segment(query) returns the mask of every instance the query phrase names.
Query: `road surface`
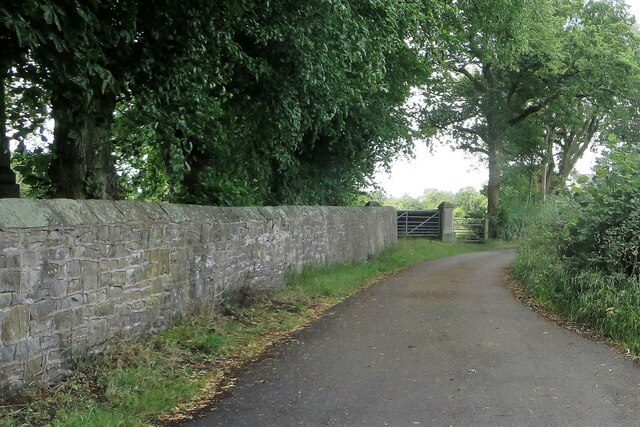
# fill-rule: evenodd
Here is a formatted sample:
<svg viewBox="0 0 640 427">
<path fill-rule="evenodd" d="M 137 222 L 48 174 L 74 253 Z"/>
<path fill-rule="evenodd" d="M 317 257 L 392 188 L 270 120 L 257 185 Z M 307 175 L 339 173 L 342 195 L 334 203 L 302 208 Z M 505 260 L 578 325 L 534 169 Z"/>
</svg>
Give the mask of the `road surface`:
<svg viewBox="0 0 640 427">
<path fill-rule="evenodd" d="M 343 302 L 307 329 L 296 334 L 294 342 L 274 348 L 267 358 L 241 375 L 235 388 L 205 417 L 184 426 L 511 426 L 640 426 L 640 369 L 604 345 L 592 342 L 550 323 L 519 303 L 505 287 L 503 271 L 513 261 L 513 251 L 473 253 L 427 262 L 404 271 Z"/>
</svg>

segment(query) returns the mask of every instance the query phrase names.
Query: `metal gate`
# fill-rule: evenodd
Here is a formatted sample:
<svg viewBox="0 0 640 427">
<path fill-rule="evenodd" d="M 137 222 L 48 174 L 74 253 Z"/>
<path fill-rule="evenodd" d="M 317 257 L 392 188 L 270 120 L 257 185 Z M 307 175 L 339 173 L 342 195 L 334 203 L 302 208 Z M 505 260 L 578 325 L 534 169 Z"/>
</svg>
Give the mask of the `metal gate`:
<svg viewBox="0 0 640 427">
<path fill-rule="evenodd" d="M 460 218 L 458 219 L 454 219 L 454 231 L 457 241 L 468 242 L 480 242 L 484 241 L 485 229 L 485 219 L 469 218 Z"/>
<path fill-rule="evenodd" d="M 438 239 L 440 231 L 440 210 L 421 210 L 423 211 L 414 210 L 408 211 L 400 209 L 397 213 L 397 227 L 398 237 L 422 237 L 434 239 Z"/>
</svg>

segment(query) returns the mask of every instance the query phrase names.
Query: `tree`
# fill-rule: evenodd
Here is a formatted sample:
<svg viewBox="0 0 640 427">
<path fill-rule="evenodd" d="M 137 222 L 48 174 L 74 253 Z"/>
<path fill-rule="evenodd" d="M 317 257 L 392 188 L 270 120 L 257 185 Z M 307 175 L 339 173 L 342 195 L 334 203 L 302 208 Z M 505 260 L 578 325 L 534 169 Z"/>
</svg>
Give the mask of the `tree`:
<svg viewBox="0 0 640 427">
<path fill-rule="evenodd" d="M 417 198 L 412 198 L 409 194 L 405 194 L 399 198 L 392 198 L 385 201 L 385 204 L 394 207 L 399 210 L 424 210 L 425 208 L 422 202 Z"/>
<path fill-rule="evenodd" d="M 437 93 L 435 105 L 426 108 L 426 125 L 454 136 L 458 148 L 486 155 L 489 163 L 488 210 L 491 237 L 497 237 L 501 170 L 511 153 L 521 155 L 542 146 L 552 150 L 543 156 L 550 162 L 556 154 L 560 164 L 556 179 L 548 179 L 550 183 L 563 182 L 579 158 L 600 130 L 605 117 L 609 117 L 616 99 L 620 99 L 620 91 L 634 87 L 633 69 L 637 69 L 637 36 L 625 6 L 619 2 L 595 1 L 588 2 L 576 1 L 566 2 L 546 1 L 517 3 L 498 0 L 487 2 L 459 2 L 460 12 L 452 18 L 458 26 L 458 43 L 447 46 L 442 68 L 431 88 Z M 537 136 L 531 136 L 535 128 L 531 120 L 536 120 L 540 126 Z M 546 145 L 543 145 L 543 129 L 546 129 Z M 486 19 L 497 14 L 500 18 Z"/>
<path fill-rule="evenodd" d="M 431 49 L 442 36 L 440 13 L 449 8 L 433 0 L 406 0 L 395 2 L 373 2 L 357 0 L 285 2 L 224 1 L 213 4 L 199 0 L 180 4 L 171 1 L 115 0 L 77 4 L 64 0 L 50 0 L 24 12 L 24 20 L 29 28 L 38 28 L 36 42 L 26 46 L 17 36 L 19 47 L 25 50 L 29 71 L 16 76 L 46 99 L 55 122 L 54 139 L 48 148 L 51 161 L 47 170 L 52 196 L 79 198 L 118 198 L 123 190 L 126 196 L 211 204 L 345 203 L 361 190 L 379 164 L 387 165 L 396 154 L 410 151 L 411 123 L 404 104 L 412 86 L 420 85 L 430 73 Z M 45 164 L 23 155 L 20 166 Z M 7 13 L 12 19 L 20 14 L 12 9 Z"/>
<path fill-rule="evenodd" d="M 127 141 L 118 148 L 121 165 L 137 161 L 138 147 L 145 146 L 145 154 L 157 164 L 164 164 L 164 173 L 153 178 L 140 167 L 129 168 L 124 179 L 143 183 L 138 177 L 145 176 L 145 182 L 158 187 L 141 189 L 140 195 L 154 194 L 178 201 L 215 204 L 268 204 L 289 203 L 334 204 L 346 203 L 365 186 L 378 164 L 388 164 L 393 157 L 410 149 L 409 121 L 403 106 L 412 86 L 419 84 L 425 76 L 425 63 L 419 52 L 432 35 L 420 33 L 433 18 L 429 16 L 435 3 L 427 1 L 405 1 L 389 3 L 350 1 L 328 2 L 296 2 L 274 1 L 267 3 L 244 3 L 242 7 L 219 10 L 205 52 L 196 58 L 190 56 L 189 67 L 220 70 L 215 73 L 199 72 L 200 78 L 185 79 L 169 97 L 158 97 L 157 91 L 147 91 L 134 97 L 117 118 L 117 139 Z M 147 143 L 141 144 L 140 138 L 126 136 L 137 128 L 143 128 Z M 178 124 L 174 127 L 149 125 L 166 122 Z"/>
<path fill-rule="evenodd" d="M 55 119 L 54 140 L 50 147 L 52 158 L 48 173 L 52 183 L 52 195 L 60 197 L 85 198 L 119 198 L 119 190 L 112 157 L 113 147 L 111 128 L 116 104 L 131 95 L 132 88 L 162 91 L 161 79 L 151 77 L 156 74 L 171 75 L 176 58 L 184 59 L 185 53 L 201 46 L 203 28 L 209 26 L 211 13 L 215 8 L 207 2 L 194 1 L 185 5 L 167 1 L 161 3 L 135 0 L 94 2 L 78 4 L 64 0 L 52 0 L 48 2 L 32 2 L 16 3 L 21 7 L 2 8 L 8 33 L 24 53 L 22 62 L 28 64 L 24 73 L 17 63 L 11 66 L 19 72 L 14 78 L 20 81 L 20 85 L 11 85 L 10 99 L 16 99 L 15 89 L 27 87 L 38 90 L 50 107 L 50 116 Z M 20 124 L 12 123 L 12 127 L 23 133 Z"/>
<path fill-rule="evenodd" d="M 41 2 L 30 0 L 17 1 L 9 0 L 0 5 L 0 197 L 19 197 L 19 188 L 16 183 L 16 175 L 11 169 L 10 141 L 7 132 L 7 125 L 10 114 L 11 106 L 6 103 L 12 100 L 11 84 L 14 80 L 15 73 L 29 67 L 28 60 L 28 49 L 36 46 L 38 42 L 46 37 L 45 33 L 30 24 L 28 18 L 38 12 L 40 8 L 51 8 L 50 3 L 45 1 Z M 16 96 L 14 102 L 24 102 L 24 97 Z"/>
<path fill-rule="evenodd" d="M 420 200 L 424 209 L 437 209 L 442 202 L 446 202 L 453 203 L 455 197 L 453 193 L 432 188 L 429 188 L 424 190 Z"/>
<path fill-rule="evenodd" d="M 568 6 L 561 7 L 554 0 L 537 2 L 497 0 L 478 2 L 470 0 L 458 2 L 458 12 L 448 17 L 455 29 L 454 40 L 445 46 L 440 70 L 426 88 L 433 103 L 426 106 L 423 127 L 431 132 L 447 133 L 454 137 L 457 148 L 487 155 L 489 167 L 488 202 L 489 234 L 491 238 L 497 237 L 500 182 L 503 149 L 509 130 L 542 109 L 558 96 L 560 77 L 554 82 L 549 77 L 554 74 L 560 50 L 559 36 L 566 17 L 564 11 Z"/>
<path fill-rule="evenodd" d="M 543 147 L 546 173 L 546 192 L 564 186 L 577 162 L 588 149 L 605 139 L 610 130 L 618 123 L 633 119 L 633 110 L 638 101 L 638 83 L 640 79 L 640 37 L 633 18 L 622 2 L 588 2 L 571 20 L 564 32 L 562 42 L 565 47 L 564 68 L 574 68 L 580 72 L 570 81 L 562 94 L 539 119 L 544 129 L 545 143 Z"/>
<path fill-rule="evenodd" d="M 486 216 L 486 212 L 487 200 L 486 196 L 482 194 L 472 187 L 467 187 L 459 190 L 453 197 L 453 202 L 457 209 L 461 209 L 461 217 L 484 219 Z"/>
</svg>

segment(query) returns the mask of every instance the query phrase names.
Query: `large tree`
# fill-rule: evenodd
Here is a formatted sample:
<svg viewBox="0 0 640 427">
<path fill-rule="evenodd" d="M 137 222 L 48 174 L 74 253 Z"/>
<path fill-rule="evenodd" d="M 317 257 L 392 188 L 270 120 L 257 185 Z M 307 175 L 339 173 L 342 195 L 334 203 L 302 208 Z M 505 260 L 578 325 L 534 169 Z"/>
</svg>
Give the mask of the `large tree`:
<svg viewBox="0 0 640 427">
<path fill-rule="evenodd" d="M 457 3 L 458 9 L 456 13 L 448 17 L 455 29 L 451 42 L 445 45 L 440 70 L 433 77 L 432 83 L 425 88 L 429 101 L 426 106 L 423 127 L 429 132 L 437 132 L 438 136 L 449 135 L 457 148 L 485 155 L 489 165 L 488 201 L 489 235 L 493 238 L 497 237 L 502 154 L 510 129 L 542 109 L 559 95 L 558 81 L 552 81 L 550 77 L 554 74 L 560 53 L 559 37 L 567 15 L 566 7 L 552 0 L 545 0 L 536 2 L 503 0 L 482 1 L 466 0 Z"/>
<path fill-rule="evenodd" d="M 406 1 L 382 3 L 343 0 L 321 2 L 315 1 L 254 3 L 246 2 L 245 7 L 219 9 L 207 51 L 194 62 L 215 72 L 189 82 L 169 98 L 158 97 L 157 91 L 134 98 L 117 119 L 118 133 L 131 134 L 130 129 L 145 128 L 145 144 L 136 136 L 122 146 L 120 161 L 127 182 L 138 187 L 141 195 L 149 194 L 181 201 L 218 204 L 344 203 L 363 186 L 378 164 L 387 163 L 398 153 L 409 149 L 409 122 L 403 106 L 412 85 L 417 85 L 425 75 L 424 58 L 418 53 L 435 35 L 423 30 L 435 21 L 434 1 Z M 140 168 L 126 166 L 137 162 L 139 147 L 145 147 L 145 155 L 164 167 L 164 173 L 151 175 Z M 177 128 L 145 125 L 158 122 L 189 123 Z M 151 103 L 155 108 L 144 108 Z"/>
<path fill-rule="evenodd" d="M 67 0 L 50 0 L 55 7 L 40 8 L 27 16 L 28 22 L 48 35 L 27 50 L 34 74 L 19 77 L 47 95 L 55 124 L 49 172 L 53 196 L 119 198 L 122 183 L 127 197 L 147 197 L 188 202 L 226 204 L 301 203 L 339 203 L 347 201 L 366 181 L 379 163 L 388 163 L 396 153 L 409 150 L 409 121 L 402 108 L 412 86 L 419 84 L 426 71 L 421 53 L 439 34 L 437 16 L 442 5 L 434 0 L 406 0 L 395 2 L 372 2 L 360 0 L 255 2 L 250 0 L 217 2 L 193 1 L 182 3 L 135 0 L 74 3 Z"/>
<path fill-rule="evenodd" d="M 45 99 L 55 123 L 53 143 L 49 147 L 52 160 L 48 169 L 52 196 L 76 198 L 118 198 L 120 194 L 113 158 L 112 122 L 117 103 L 131 96 L 133 89 L 162 90 L 163 79 L 154 75 L 169 76 L 176 65 L 176 58 L 184 59 L 189 51 L 201 48 L 204 29 L 210 26 L 211 12 L 217 8 L 208 2 L 194 0 L 182 5 L 171 1 L 153 2 L 142 0 L 87 2 L 80 3 L 66 0 L 28 1 L 16 7 L 2 9 L 6 32 L 24 53 L 20 59 L 29 66 L 23 68 L 12 56 L 10 70 L 17 70 L 10 85 L 4 85 L 10 89 L 8 100 L 17 101 L 16 92 L 26 87 L 40 91 L 38 101 Z M 18 132 L 24 131 L 20 123 L 10 122 L 11 126 Z"/>
<path fill-rule="evenodd" d="M 446 46 L 442 67 L 429 87 L 434 103 L 426 107 L 425 126 L 452 137 L 456 147 L 485 155 L 489 163 L 488 206 L 490 236 L 495 238 L 498 234 L 501 170 L 511 152 L 520 154 L 544 146 L 543 128 L 547 130 L 546 146 L 559 147 L 560 174 L 568 174 L 589 144 L 578 141 L 590 140 L 597 134 L 604 114 L 608 114 L 619 91 L 632 86 L 629 76 L 634 67 L 636 44 L 631 20 L 620 2 L 594 1 L 587 2 L 579 1 L 562 2 L 552 0 L 535 2 L 499 0 L 480 2 L 471 0 L 458 2 L 459 12 L 451 18 L 457 25 L 457 43 Z M 534 118 L 540 125 L 537 136 L 530 122 Z"/>
<path fill-rule="evenodd" d="M 632 17 L 622 2 L 588 2 L 576 15 L 572 16 L 563 36 L 564 66 L 579 71 L 567 84 L 563 94 L 537 119 L 545 138 L 542 148 L 543 164 L 540 168 L 540 176 L 547 174 L 542 180 L 546 185 L 548 191 L 563 187 L 578 161 L 586 151 L 604 139 L 619 123 L 633 120 L 640 97 L 640 35 Z"/>
</svg>

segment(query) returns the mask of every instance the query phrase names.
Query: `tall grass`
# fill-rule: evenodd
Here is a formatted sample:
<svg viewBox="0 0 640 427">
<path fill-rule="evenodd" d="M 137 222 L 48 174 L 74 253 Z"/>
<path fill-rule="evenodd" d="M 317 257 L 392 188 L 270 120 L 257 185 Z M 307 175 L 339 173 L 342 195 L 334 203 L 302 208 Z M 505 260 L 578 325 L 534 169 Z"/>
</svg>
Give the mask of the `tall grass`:
<svg viewBox="0 0 640 427">
<path fill-rule="evenodd" d="M 527 237 L 522 240 L 513 268 L 513 275 L 522 282 L 529 293 L 549 308 L 563 315 L 569 320 L 590 326 L 600 333 L 617 341 L 631 352 L 640 353 L 640 281 L 638 277 L 618 272 L 603 271 L 596 268 L 589 268 L 565 255 L 566 242 L 563 233 L 566 217 L 557 206 L 549 205 L 540 215 L 528 231 Z"/>
</svg>

